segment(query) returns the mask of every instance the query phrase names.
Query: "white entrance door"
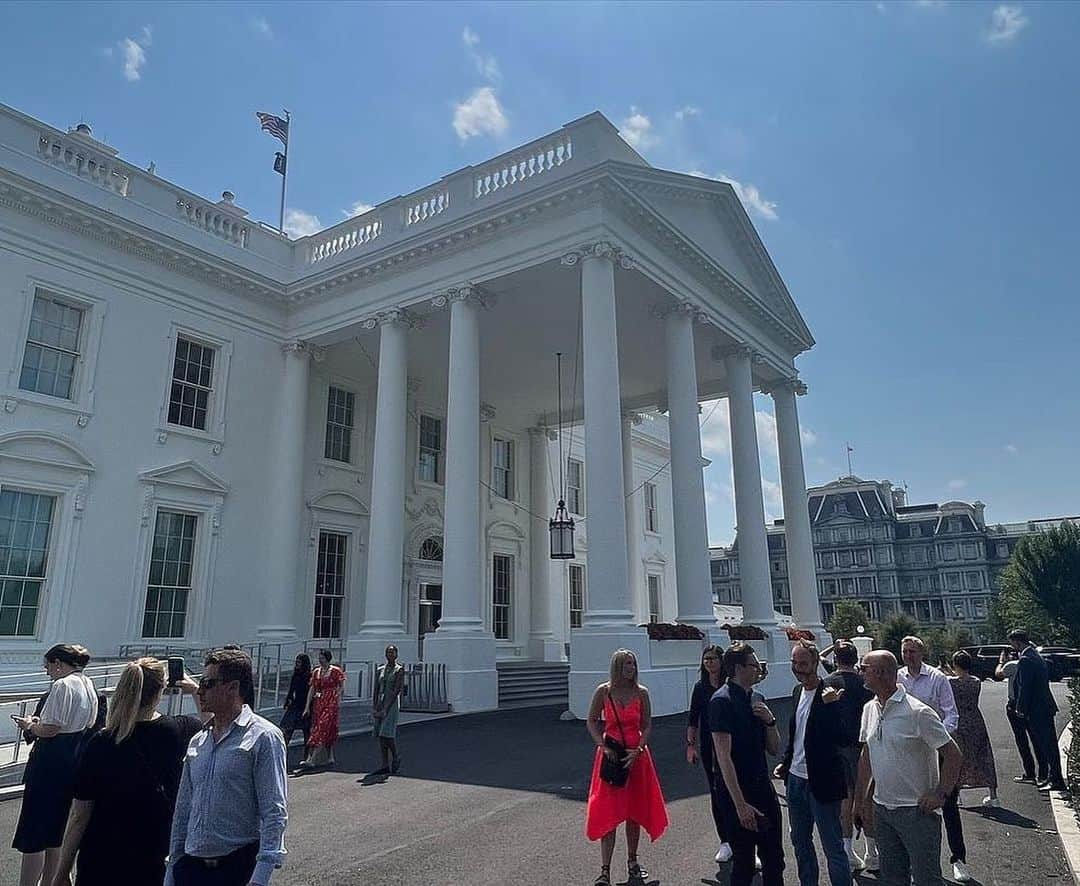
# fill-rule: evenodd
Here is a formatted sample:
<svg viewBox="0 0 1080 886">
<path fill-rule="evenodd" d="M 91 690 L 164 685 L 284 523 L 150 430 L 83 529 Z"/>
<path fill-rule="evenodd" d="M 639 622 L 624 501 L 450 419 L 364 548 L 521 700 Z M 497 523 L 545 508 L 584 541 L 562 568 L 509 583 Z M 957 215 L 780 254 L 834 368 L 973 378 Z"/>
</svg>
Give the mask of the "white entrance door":
<svg viewBox="0 0 1080 886">
<path fill-rule="evenodd" d="M 418 641 L 419 647 L 418 651 L 420 660 L 423 660 L 423 646 L 425 634 L 435 631 L 441 618 L 442 604 L 442 584 L 421 582 L 419 588 Z"/>
</svg>

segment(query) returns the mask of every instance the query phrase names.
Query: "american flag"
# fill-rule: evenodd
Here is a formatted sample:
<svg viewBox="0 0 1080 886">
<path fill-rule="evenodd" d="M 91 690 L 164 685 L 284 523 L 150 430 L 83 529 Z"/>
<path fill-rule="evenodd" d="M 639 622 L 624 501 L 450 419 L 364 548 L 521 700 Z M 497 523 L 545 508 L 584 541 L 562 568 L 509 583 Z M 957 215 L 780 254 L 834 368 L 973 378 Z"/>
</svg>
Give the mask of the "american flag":
<svg viewBox="0 0 1080 886">
<path fill-rule="evenodd" d="M 257 112 L 256 115 L 260 122 L 262 130 L 266 131 L 286 144 L 288 141 L 288 131 L 289 125 L 288 121 L 274 115 L 263 112 Z"/>
</svg>

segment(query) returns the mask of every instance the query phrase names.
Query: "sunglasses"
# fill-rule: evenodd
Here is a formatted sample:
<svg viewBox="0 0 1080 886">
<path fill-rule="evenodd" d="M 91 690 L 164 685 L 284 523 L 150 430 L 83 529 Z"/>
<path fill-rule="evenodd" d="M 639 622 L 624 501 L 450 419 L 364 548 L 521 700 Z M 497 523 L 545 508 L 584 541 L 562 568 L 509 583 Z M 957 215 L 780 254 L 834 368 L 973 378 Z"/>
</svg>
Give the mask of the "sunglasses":
<svg viewBox="0 0 1080 886">
<path fill-rule="evenodd" d="M 225 682 L 223 678 L 219 677 L 213 678 L 200 678 L 199 683 L 200 689 L 207 690 L 211 689 Z"/>
</svg>

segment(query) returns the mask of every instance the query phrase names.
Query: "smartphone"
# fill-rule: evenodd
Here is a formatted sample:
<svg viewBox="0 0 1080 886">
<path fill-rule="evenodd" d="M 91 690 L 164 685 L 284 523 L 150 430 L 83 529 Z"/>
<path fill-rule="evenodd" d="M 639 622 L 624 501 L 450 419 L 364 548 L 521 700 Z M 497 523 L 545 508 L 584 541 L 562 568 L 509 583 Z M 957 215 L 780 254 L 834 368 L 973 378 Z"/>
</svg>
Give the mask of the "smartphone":
<svg viewBox="0 0 1080 886">
<path fill-rule="evenodd" d="M 181 656 L 171 656 L 167 659 L 168 675 L 168 681 L 167 685 L 174 688 L 178 683 L 184 679 L 185 671 L 185 659 Z"/>
</svg>

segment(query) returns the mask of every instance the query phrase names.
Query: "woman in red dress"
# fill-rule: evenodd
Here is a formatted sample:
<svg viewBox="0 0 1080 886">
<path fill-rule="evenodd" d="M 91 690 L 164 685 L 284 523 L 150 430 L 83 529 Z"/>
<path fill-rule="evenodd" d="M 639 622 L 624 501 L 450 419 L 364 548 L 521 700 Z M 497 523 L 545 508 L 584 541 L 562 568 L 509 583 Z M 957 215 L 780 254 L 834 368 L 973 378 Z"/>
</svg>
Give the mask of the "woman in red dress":
<svg viewBox="0 0 1080 886">
<path fill-rule="evenodd" d="M 319 652 L 319 666 L 313 671 L 304 716 L 313 715 L 307 758 L 300 764 L 301 768 L 311 768 L 327 765 L 334 766 L 334 747 L 338 739 L 341 688 L 346 680 L 342 669 L 331 664 L 333 654 L 328 648 Z"/>
<path fill-rule="evenodd" d="M 636 859 L 641 829 L 645 829 L 654 843 L 666 830 L 668 818 L 662 793 L 647 743 L 651 728 L 651 706 L 647 689 L 638 683 L 638 669 L 635 656 L 630 650 L 620 649 L 612 655 L 609 681 L 598 685 L 591 702 L 586 726 L 597 747 L 595 755 L 586 813 L 586 835 L 589 840 L 601 842 L 602 866 L 594 886 L 611 886 L 610 868 L 618 824 L 626 824 L 628 881 L 631 886 L 642 886 L 649 876 Z M 601 779 L 601 765 L 605 756 L 617 763 L 621 755 L 604 741 L 608 736 L 626 748 L 623 764 L 629 771 L 625 784 L 618 787 Z"/>
</svg>

